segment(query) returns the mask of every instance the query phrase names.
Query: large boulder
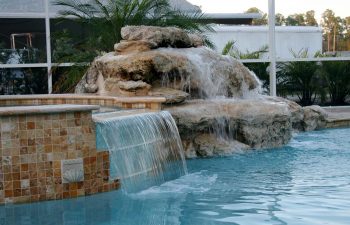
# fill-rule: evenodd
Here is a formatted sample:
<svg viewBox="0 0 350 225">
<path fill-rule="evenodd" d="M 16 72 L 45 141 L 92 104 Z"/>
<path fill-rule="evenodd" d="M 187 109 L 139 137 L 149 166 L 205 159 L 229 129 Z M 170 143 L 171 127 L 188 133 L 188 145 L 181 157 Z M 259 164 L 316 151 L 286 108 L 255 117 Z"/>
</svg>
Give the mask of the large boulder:
<svg viewBox="0 0 350 225">
<path fill-rule="evenodd" d="M 243 146 L 248 146 L 251 148 L 267 148 L 278 147 L 288 143 L 292 136 L 292 131 L 291 114 L 286 103 L 275 103 L 259 99 L 256 100 L 224 100 L 220 101 L 198 100 L 189 101 L 182 105 L 166 108 L 172 115 L 177 123 L 180 135 L 183 141 L 185 151 L 187 156 L 209 156 L 216 153 L 221 154 L 227 152 L 230 147 L 235 151 Z M 204 137 L 208 137 L 208 141 L 203 141 Z M 232 147 L 234 143 L 238 147 Z"/>
<path fill-rule="evenodd" d="M 186 31 L 175 27 L 167 27 L 145 26 L 127 26 L 122 28 L 121 33 L 123 39 L 129 41 L 140 41 L 140 40 L 149 42 L 156 47 L 164 47 L 185 48 L 194 47 L 193 41 Z"/>
<path fill-rule="evenodd" d="M 287 105 L 288 109 L 291 113 L 291 121 L 293 129 L 297 131 L 303 131 L 304 129 L 304 121 L 303 123 L 304 117 L 304 109 L 298 104 L 285 98 L 268 96 L 264 96 L 264 99 L 271 102 L 280 103 L 284 103 Z"/>
<path fill-rule="evenodd" d="M 310 131 L 324 128 L 326 127 L 327 119 L 327 115 L 326 111 L 319 106 L 315 105 L 310 106 L 304 107 L 304 112 L 303 127 L 304 131 Z"/>
</svg>

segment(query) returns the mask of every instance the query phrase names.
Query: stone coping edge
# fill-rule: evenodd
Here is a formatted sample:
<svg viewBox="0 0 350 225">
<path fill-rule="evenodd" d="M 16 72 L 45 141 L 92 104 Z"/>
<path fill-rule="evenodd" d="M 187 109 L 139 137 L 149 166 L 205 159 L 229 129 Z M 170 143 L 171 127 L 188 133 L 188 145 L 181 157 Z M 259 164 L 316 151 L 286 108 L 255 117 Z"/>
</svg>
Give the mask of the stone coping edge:
<svg viewBox="0 0 350 225">
<path fill-rule="evenodd" d="M 78 105 L 65 104 L 61 105 L 50 105 L 28 106 L 16 106 L 4 107 L 0 107 L 0 116 L 22 115 L 27 114 L 49 114 L 67 112 L 77 112 L 88 111 L 97 110 L 101 107 L 100 106 L 94 105 Z"/>
<path fill-rule="evenodd" d="M 112 112 L 102 113 L 97 113 L 92 115 L 92 118 L 94 122 L 101 122 L 110 120 L 114 120 L 118 118 L 124 118 L 127 116 L 139 115 L 142 114 L 159 112 L 158 110 L 140 109 L 134 109 L 132 110 L 124 110 Z"/>
<path fill-rule="evenodd" d="M 79 99 L 86 100 L 90 99 L 103 100 L 113 100 L 117 102 L 128 103 L 151 103 L 153 102 L 158 103 L 162 103 L 166 101 L 166 99 L 162 97 L 151 97 L 147 96 L 143 97 L 124 97 L 106 96 L 92 95 L 70 94 L 42 94 L 38 95 L 4 95 L 0 96 L 0 101 L 3 100 L 26 100 L 47 99 Z"/>
</svg>

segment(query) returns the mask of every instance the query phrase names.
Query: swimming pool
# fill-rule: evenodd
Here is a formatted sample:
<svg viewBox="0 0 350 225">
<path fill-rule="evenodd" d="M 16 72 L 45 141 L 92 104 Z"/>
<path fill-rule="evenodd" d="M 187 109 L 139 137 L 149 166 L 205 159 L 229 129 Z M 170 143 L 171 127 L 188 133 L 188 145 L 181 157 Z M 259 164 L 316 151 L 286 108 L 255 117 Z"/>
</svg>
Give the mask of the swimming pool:
<svg viewBox="0 0 350 225">
<path fill-rule="evenodd" d="M 64 224 L 72 225 L 81 224 L 112 225 L 116 224 L 149 225 L 155 225 L 166 224 L 175 225 L 244 224 L 349 224 L 350 220 L 350 129 L 331 129 L 300 134 L 294 137 L 290 144 L 282 148 L 271 150 L 250 151 L 228 157 L 191 160 L 187 161 L 189 174 L 159 186 L 150 188 L 138 193 L 126 195 L 119 191 L 112 192 L 74 199 L 18 205 L 0 206 L 0 224 L 36 224 Z"/>
</svg>

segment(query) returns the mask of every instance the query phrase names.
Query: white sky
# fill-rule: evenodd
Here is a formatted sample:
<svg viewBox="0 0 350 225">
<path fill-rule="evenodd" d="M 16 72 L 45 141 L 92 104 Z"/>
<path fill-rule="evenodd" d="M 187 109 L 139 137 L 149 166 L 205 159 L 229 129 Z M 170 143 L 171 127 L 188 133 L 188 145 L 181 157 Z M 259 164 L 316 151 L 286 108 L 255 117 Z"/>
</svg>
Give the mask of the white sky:
<svg viewBox="0 0 350 225">
<path fill-rule="evenodd" d="M 281 13 L 285 16 L 296 13 L 303 13 L 309 10 L 316 10 L 316 19 L 320 19 L 323 12 L 327 9 L 331 9 L 335 12 L 337 16 L 343 17 L 350 16 L 350 0 L 275 0 L 276 4 L 276 13 Z M 201 6 L 203 12 L 212 13 L 241 13 L 251 7 L 256 7 L 260 9 L 265 12 L 269 11 L 268 10 L 268 0 L 186 0 L 195 5 Z"/>
</svg>

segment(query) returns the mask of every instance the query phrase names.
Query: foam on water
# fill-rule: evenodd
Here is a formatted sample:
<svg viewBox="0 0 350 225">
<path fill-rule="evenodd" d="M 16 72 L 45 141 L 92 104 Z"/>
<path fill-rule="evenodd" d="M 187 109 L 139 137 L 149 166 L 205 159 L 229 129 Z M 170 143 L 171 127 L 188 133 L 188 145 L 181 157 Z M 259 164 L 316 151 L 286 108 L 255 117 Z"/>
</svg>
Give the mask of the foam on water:
<svg viewBox="0 0 350 225">
<path fill-rule="evenodd" d="M 158 196 L 158 197 L 163 195 L 168 196 L 169 194 L 174 195 L 193 193 L 205 192 L 210 190 L 211 185 L 214 184 L 217 179 L 217 174 L 209 175 L 205 175 L 206 171 L 204 171 L 188 174 L 177 179 L 166 182 L 158 186 L 154 186 L 147 189 L 134 194 L 130 194 L 131 197 L 136 198 L 145 198 L 154 197 Z"/>
</svg>

